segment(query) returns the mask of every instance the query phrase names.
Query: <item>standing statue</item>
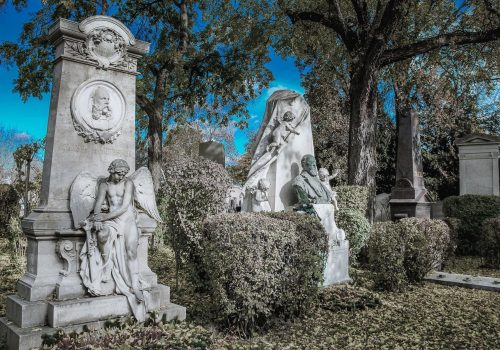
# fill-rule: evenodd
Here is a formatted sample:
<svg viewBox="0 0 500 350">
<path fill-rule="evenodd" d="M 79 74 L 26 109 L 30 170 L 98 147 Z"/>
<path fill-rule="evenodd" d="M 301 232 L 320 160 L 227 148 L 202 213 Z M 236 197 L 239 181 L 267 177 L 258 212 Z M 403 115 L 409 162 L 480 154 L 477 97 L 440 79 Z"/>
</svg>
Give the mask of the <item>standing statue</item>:
<svg viewBox="0 0 500 350">
<path fill-rule="evenodd" d="M 154 220 L 161 221 L 156 205 L 152 179 L 149 170 L 144 167 L 140 168 L 129 177 L 125 177 L 131 169 L 126 161 L 121 159 L 113 160 L 108 169 L 110 175 L 106 178 L 97 178 L 88 172 L 82 172 L 75 178 L 70 189 L 70 205 L 75 226 L 81 227 L 86 231 L 87 239 L 80 253 L 81 264 L 80 272 L 83 282 L 89 293 L 94 296 L 108 295 L 116 293 L 125 295 L 136 319 L 141 322 L 145 320 L 148 298 L 148 284 L 140 279 L 137 253 L 140 231 L 137 225 L 137 212 L 135 206 L 136 201 Z"/>
<path fill-rule="evenodd" d="M 332 203 L 334 206 L 335 211 L 338 211 L 338 205 L 336 197 L 336 192 L 331 188 L 330 181 L 330 180 L 334 179 L 338 174 L 339 172 L 337 169 L 331 176 L 326 168 L 320 168 L 318 172 L 319 178 L 322 184 L 330 191 L 332 198 Z"/>
<path fill-rule="evenodd" d="M 266 179 L 260 179 L 257 184 L 257 188 L 248 188 L 247 190 L 251 197 L 251 205 L 250 212 L 270 212 L 271 210 L 270 206 L 267 192 L 270 187 L 270 182 Z"/>
</svg>

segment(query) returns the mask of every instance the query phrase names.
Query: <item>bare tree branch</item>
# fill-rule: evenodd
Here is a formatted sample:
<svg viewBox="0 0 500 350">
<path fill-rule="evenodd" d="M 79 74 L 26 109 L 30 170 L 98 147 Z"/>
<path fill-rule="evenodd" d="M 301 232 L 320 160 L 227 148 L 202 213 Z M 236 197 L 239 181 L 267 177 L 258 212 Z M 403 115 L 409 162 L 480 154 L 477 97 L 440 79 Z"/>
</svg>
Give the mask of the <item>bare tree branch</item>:
<svg viewBox="0 0 500 350">
<path fill-rule="evenodd" d="M 381 67 L 400 61 L 444 47 L 451 45 L 462 45 L 487 42 L 497 40 L 500 36 L 500 27 L 488 31 L 476 32 L 461 32 L 442 34 L 426 39 L 417 42 L 406 46 L 386 50 L 382 55 L 380 66 Z"/>
</svg>

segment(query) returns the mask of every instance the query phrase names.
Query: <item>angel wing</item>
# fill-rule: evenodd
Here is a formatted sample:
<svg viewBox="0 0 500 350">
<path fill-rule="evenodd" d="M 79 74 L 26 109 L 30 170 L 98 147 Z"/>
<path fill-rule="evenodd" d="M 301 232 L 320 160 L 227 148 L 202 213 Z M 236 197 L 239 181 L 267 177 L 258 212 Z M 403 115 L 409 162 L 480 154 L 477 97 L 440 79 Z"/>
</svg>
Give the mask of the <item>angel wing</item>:
<svg viewBox="0 0 500 350">
<path fill-rule="evenodd" d="M 95 201 L 97 192 L 98 178 L 93 176 L 92 174 L 86 171 L 83 171 L 75 178 L 70 188 L 70 208 L 72 213 L 74 228 L 80 228 L 82 223 L 90 214 L 93 208 Z"/>
<path fill-rule="evenodd" d="M 153 218 L 158 222 L 162 222 L 160 215 L 157 208 L 154 189 L 153 183 L 152 176 L 149 170 L 145 167 L 141 167 L 128 177 L 134 182 L 135 191 L 134 195 L 135 199 L 142 209 L 143 209 Z"/>
</svg>

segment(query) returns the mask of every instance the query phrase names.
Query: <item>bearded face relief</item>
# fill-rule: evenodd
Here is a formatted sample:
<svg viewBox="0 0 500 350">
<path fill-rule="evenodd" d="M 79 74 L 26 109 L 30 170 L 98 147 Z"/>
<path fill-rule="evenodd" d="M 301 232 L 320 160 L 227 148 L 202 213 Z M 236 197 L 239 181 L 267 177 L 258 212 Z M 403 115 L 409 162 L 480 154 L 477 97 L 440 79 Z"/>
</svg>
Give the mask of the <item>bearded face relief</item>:
<svg viewBox="0 0 500 350">
<path fill-rule="evenodd" d="M 108 119 L 112 117 L 112 110 L 110 106 L 110 96 L 106 89 L 101 86 L 97 86 L 91 96 L 92 114 L 92 118 L 95 120 L 103 120 Z"/>
</svg>

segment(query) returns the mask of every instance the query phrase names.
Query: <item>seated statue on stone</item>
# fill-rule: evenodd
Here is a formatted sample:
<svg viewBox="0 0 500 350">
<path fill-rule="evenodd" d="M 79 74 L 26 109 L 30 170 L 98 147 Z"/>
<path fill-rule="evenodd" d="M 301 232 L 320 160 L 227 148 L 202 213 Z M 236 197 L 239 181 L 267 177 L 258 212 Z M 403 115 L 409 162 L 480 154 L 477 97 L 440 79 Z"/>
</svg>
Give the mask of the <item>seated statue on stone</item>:
<svg viewBox="0 0 500 350">
<path fill-rule="evenodd" d="M 315 211 L 312 207 L 313 204 L 332 204 L 332 192 L 320 180 L 318 176 L 318 172 L 315 158 L 311 155 L 304 155 L 301 161 L 302 171 L 292 182 L 292 186 L 296 193 L 298 200 L 298 204 L 295 210 L 309 212 L 311 213 Z"/>
<path fill-rule="evenodd" d="M 83 282 L 89 293 L 94 296 L 110 295 L 115 293 L 122 294 L 126 296 L 134 315 L 138 321 L 144 321 L 149 297 L 148 284 L 140 279 L 138 258 L 137 254 L 140 232 L 137 223 L 137 211 L 135 207 L 135 201 L 154 219 L 161 221 L 156 205 L 153 184 L 150 172 L 144 167 L 139 169 L 129 177 L 125 177 L 130 170 L 126 160 L 117 159 L 110 163 L 108 177 L 98 178 L 87 172 L 80 173 L 74 180 L 70 190 L 70 204 L 75 226 L 81 227 L 86 231 L 87 239 L 80 253 L 81 264 L 80 272 Z"/>
<path fill-rule="evenodd" d="M 299 135 L 299 132 L 297 132 L 291 122 L 295 119 L 294 114 L 288 111 L 283 115 L 282 120 L 277 119 L 278 124 L 272 132 L 270 138 L 270 144 L 266 147 L 267 152 L 273 152 L 274 150 L 279 151 L 282 146 L 287 143 L 288 136 L 292 133 Z"/>
</svg>

